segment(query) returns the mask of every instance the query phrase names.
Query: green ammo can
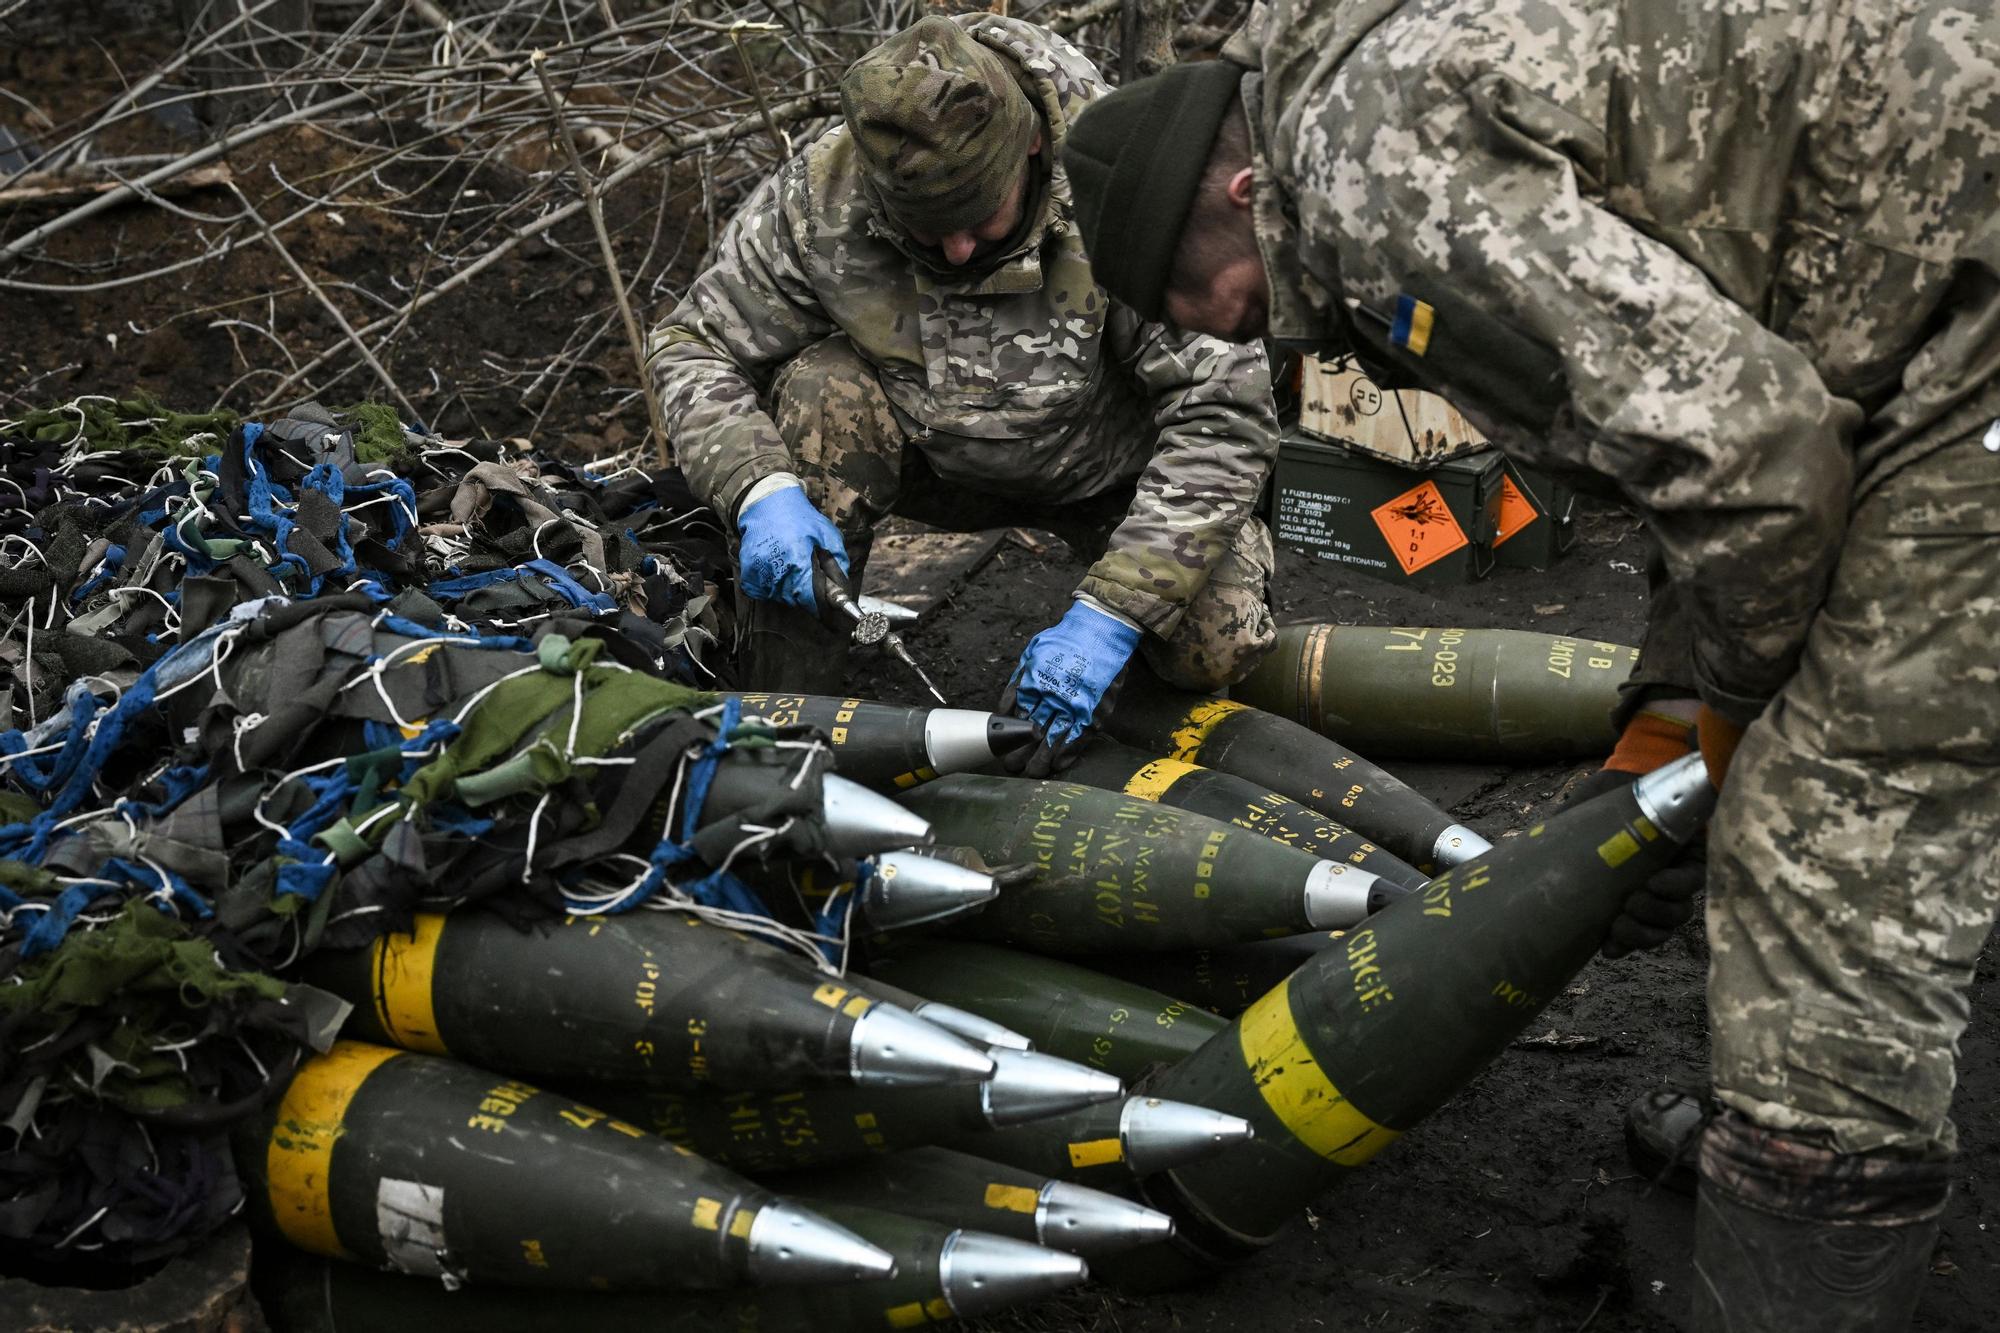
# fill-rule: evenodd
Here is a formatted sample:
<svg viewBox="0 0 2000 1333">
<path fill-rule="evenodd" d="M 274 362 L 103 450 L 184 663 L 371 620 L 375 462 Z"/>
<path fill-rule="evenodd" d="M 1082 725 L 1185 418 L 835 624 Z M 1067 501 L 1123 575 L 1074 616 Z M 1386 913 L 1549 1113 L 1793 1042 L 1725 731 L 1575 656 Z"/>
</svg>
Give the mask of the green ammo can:
<svg viewBox="0 0 2000 1333">
<path fill-rule="evenodd" d="M 1569 482 L 1558 475 L 1506 459 L 1498 531 L 1494 540 L 1495 562 L 1503 567 L 1546 568 L 1573 545 L 1577 537 L 1575 518 L 1577 492 Z"/>
<path fill-rule="evenodd" d="M 1488 450 L 1457 456 L 1423 470 L 1402 467 L 1294 432 L 1281 442 L 1273 489 L 1271 526 L 1278 544 L 1383 579 L 1431 584 L 1465 583 L 1484 578 L 1494 565 L 1505 465 L 1498 451 Z"/>
</svg>

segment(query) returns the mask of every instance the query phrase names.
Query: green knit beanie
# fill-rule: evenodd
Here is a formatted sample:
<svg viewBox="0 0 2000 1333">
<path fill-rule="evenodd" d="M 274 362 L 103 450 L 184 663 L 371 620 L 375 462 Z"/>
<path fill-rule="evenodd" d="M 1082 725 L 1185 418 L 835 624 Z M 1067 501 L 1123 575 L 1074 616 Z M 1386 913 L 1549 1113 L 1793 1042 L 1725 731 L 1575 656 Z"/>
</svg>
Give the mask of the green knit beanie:
<svg viewBox="0 0 2000 1333">
<path fill-rule="evenodd" d="M 1060 151 L 1070 185 L 1076 217 L 1097 283 L 1149 321 L 1159 319 L 1180 236 L 1221 125 L 1236 97 L 1244 68 L 1230 61 L 1215 60 L 1176 65 L 1092 102 L 1071 125 Z"/>
<path fill-rule="evenodd" d="M 949 19 L 932 15 L 892 37 L 856 61 L 840 82 L 845 119 L 873 190 L 895 221 L 907 228 L 941 234 L 971 229 L 1000 211 L 1024 171 L 1040 120 L 1008 62 Z"/>
</svg>

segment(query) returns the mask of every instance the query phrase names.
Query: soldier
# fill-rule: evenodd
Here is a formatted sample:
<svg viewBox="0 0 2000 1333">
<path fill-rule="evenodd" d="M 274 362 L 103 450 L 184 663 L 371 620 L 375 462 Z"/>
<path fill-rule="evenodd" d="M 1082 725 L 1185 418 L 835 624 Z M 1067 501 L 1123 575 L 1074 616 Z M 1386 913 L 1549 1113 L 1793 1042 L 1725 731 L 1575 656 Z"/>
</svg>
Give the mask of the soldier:
<svg viewBox="0 0 2000 1333">
<path fill-rule="evenodd" d="M 1527 456 L 1602 473 L 1646 516 L 1672 581 L 1654 607 L 1645 674 L 1701 699 L 1699 740 L 1723 793 L 1708 856 L 1712 1076 L 1722 1109 L 1700 1141 L 1696 1322 L 1701 1329 L 1898 1328 L 1910 1318 L 1947 1196 L 1955 1043 L 1968 1018 L 1968 986 L 2000 894 L 2000 700 L 1991 650 L 2000 628 L 2000 209 L 2000 17 L 1965 0 L 1783 0 L 1724 6 L 1628 0 L 1283 0 L 1257 10 L 1220 62 L 1176 68 L 1100 101 L 1074 126 L 1063 153 L 1099 281 L 1142 314 L 1242 339 L 1262 335 L 1355 353 L 1388 385 L 1420 383 L 1446 392 Z M 1656 717 L 1651 756 L 1635 735 L 1627 767 L 1657 764 L 1672 728 Z"/>
<path fill-rule="evenodd" d="M 830 129 L 754 194 L 719 241 L 714 260 L 652 336 L 647 359 L 680 460 L 696 492 L 738 527 L 750 684 L 807 692 L 840 687 L 845 641 L 818 622 L 812 583 L 816 550 L 858 581 L 878 522 L 893 512 L 959 531 L 1018 524 L 1051 529 L 1093 564 L 1060 622 L 1031 639 L 1013 676 L 1011 707 L 1044 729 L 1043 756 L 1080 734 L 1135 649 L 1171 683 L 1211 691 L 1243 676 L 1275 634 L 1265 595 L 1273 558 L 1268 530 L 1251 515 L 1277 443 L 1268 367 L 1262 351 L 1169 330 L 1105 296 L 1087 266 L 1057 152 L 1074 115 L 1108 90 L 1095 69 L 1069 44 L 1032 23 L 978 14 L 922 20 L 857 61 L 840 84 L 846 124 Z"/>
</svg>

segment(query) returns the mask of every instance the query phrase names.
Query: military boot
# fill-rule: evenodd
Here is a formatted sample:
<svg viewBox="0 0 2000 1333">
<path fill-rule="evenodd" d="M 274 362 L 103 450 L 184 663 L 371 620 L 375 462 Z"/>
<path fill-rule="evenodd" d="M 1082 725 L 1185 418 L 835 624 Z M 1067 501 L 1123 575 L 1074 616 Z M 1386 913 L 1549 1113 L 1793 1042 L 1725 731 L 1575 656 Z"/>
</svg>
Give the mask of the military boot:
<svg viewBox="0 0 2000 1333">
<path fill-rule="evenodd" d="M 1758 1128 L 1731 1111 L 1712 1119 L 1703 1139 L 1699 1160 L 1693 1328 L 1699 1333 L 1766 1333 L 1804 1328 L 1817 1333 L 1895 1333 L 1907 1329 L 1929 1267 L 1949 1186 L 1946 1163 L 1908 1160 L 1881 1153 L 1841 1154 L 1805 1139 Z"/>
<path fill-rule="evenodd" d="M 812 614 L 776 601 L 743 599 L 740 675 L 745 690 L 836 695 L 845 691 L 850 636 L 828 627 Z"/>
<path fill-rule="evenodd" d="M 1629 1161 L 1646 1181 L 1691 1198 L 1696 1194 L 1697 1178 L 1695 1164 L 1703 1133 L 1714 1112 L 1712 1103 L 1705 1093 L 1674 1087 L 1654 1089 L 1629 1104 L 1624 1115 L 1624 1133 Z"/>
</svg>

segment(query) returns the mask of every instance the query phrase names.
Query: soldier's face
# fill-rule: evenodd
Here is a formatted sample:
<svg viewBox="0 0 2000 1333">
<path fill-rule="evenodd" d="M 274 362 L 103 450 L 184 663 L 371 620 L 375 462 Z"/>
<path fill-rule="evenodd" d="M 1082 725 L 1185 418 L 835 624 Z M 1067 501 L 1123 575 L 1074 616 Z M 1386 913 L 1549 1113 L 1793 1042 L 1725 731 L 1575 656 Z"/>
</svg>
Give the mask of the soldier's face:
<svg viewBox="0 0 2000 1333">
<path fill-rule="evenodd" d="M 1254 254 L 1236 258 L 1211 269 L 1204 282 L 1168 288 L 1163 304 L 1165 314 L 1173 324 L 1187 331 L 1204 333 L 1236 343 L 1249 343 L 1263 337 L 1268 328 L 1268 282 L 1261 259 Z"/>
<path fill-rule="evenodd" d="M 1269 287 L 1252 220 L 1253 172 L 1246 166 L 1232 175 L 1220 195 L 1195 204 L 1176 251 L 1174 266 L 1163 304 L 1165 316 L 1178 327 L 1240 343 L 1251 342 L 1263 337 L 1268 328 Z"/>
<path fill-rule="evenodd" d="M 941 251 L 948 262 L 955 266 L 964 266 L 989 256 L 1014 233 L 1021 221 L 1028 193 L 1032 160 L 1023 164 L 1011 193 L 1001 207 L 986 220 L 969 229 L 948 233 L 936 233 L 907 228 L 909 236 L 920 245 Z M 1039 133 L 1029 149 L 1029 159 L 1034 158 L 1042 150 Z"/>
</svg>

